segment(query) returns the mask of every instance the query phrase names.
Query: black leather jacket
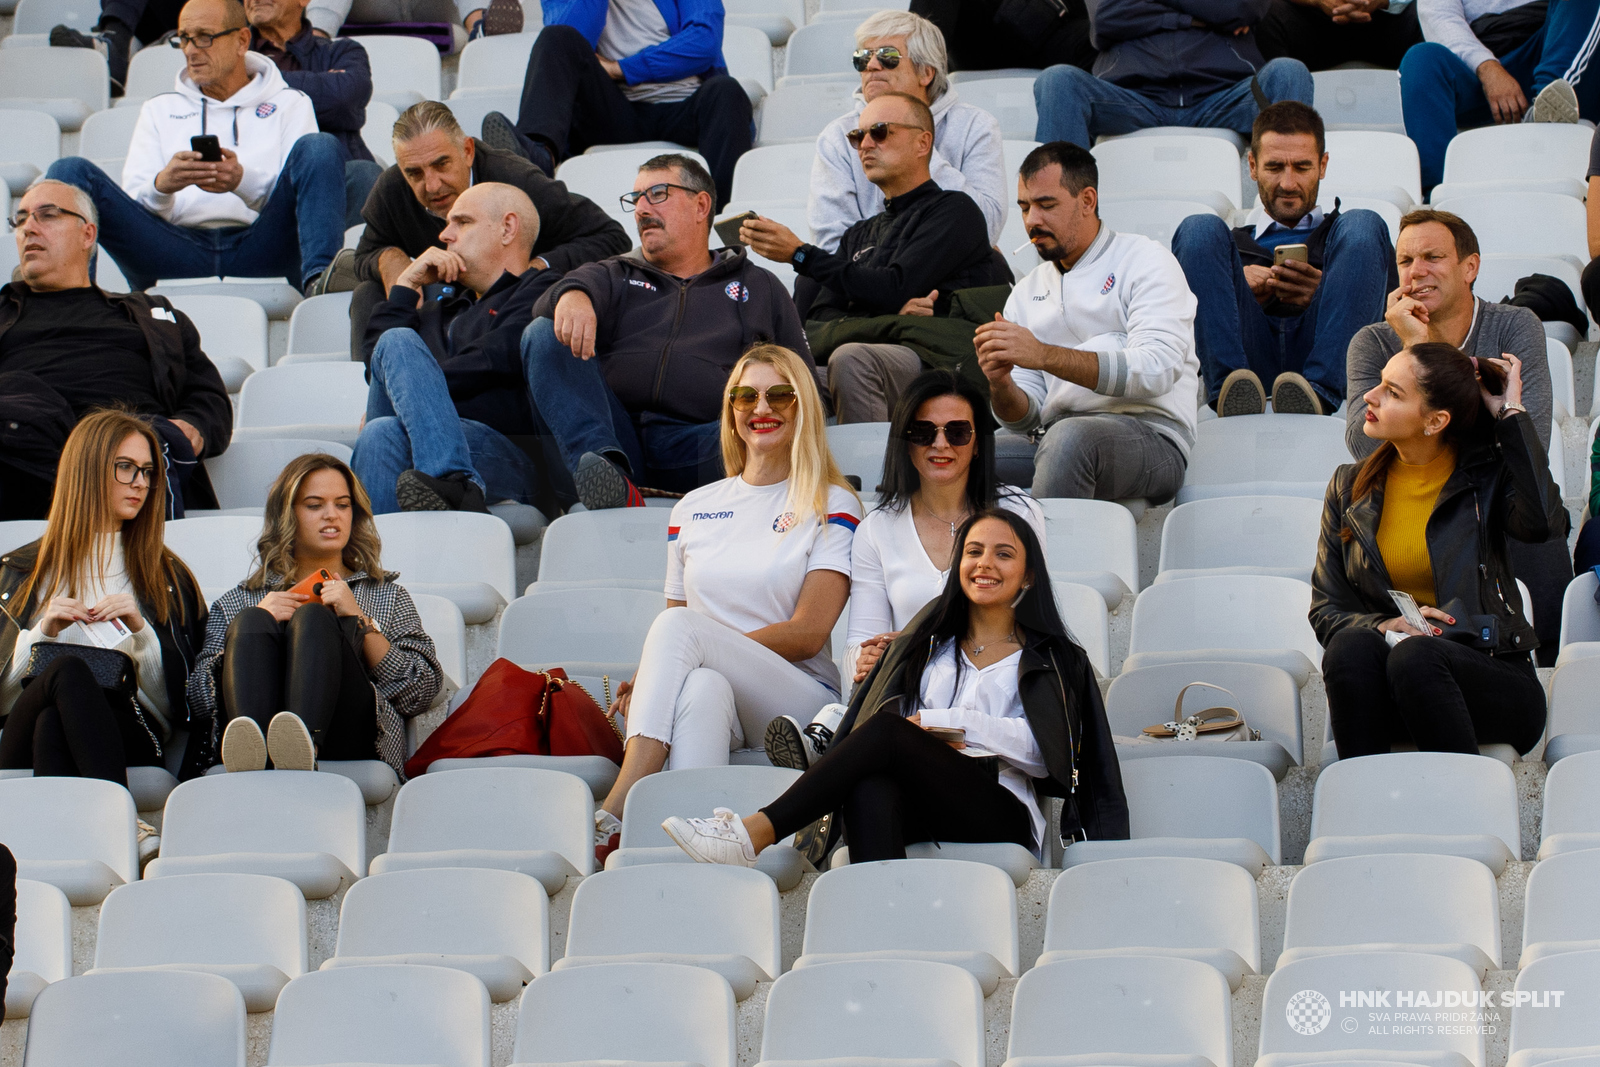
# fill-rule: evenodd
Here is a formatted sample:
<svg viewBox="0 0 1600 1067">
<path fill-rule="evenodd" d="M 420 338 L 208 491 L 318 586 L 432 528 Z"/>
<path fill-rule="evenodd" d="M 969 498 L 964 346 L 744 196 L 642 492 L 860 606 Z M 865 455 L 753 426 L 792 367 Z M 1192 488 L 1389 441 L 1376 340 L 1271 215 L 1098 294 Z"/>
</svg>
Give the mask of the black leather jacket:
<svg viewBox="0 0 1600 1067">
<path fill-rule="evenodd" d="M 1523 609 L 1507 553 L 1507 537 L 1533 544 L 1567 536 L 1570 520 L 1529 415 L 1516 413 L 1498 420 L 1475 441 L 1463 446 L 1455 469 L 1440 492 L 1425 528 L 1439 606 L 1459 599 L 1470 616 L 1494 616 L 1498 621 L 1498 641 L 1489 651 L 1498 654 L 1532 653 L 1539 643 Z M 1309 619 L 1323 646 L 1347 626 L 1374 628 L 1399 614 L 1388 592 L 1393 587 L 1376 542 L 1383 502 L 1381 483 L 1362 502 L 1350 503 L 1359 464 L 1340 466 L 1327 489 Z M 1344 542 L 1340 531 L 1348 526 L 1353 536 Z"/>
</svg>

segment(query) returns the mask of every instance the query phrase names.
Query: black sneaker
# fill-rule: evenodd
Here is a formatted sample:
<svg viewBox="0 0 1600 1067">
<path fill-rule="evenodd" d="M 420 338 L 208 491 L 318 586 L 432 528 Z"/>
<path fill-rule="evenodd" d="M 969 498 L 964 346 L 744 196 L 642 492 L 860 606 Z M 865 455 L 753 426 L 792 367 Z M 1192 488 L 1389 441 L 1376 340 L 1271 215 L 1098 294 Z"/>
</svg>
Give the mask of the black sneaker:
<svg viewBox="0 0 1600 1067">
<path fill-rule="evenodd" d="M 767 757 L 774 766 L 806 772 L 811 763 L 809 747 L 803 734 L 795 719 L 788 716 L 780 716 L 769 722 L 764 735 L 764 746 Z"/>
<path fill-rule="evenodd" d="M 529 158 L 525 143 L 516 130 L 514 123 L 499 111 L 490 111 L 483 117 L 480 133 L 482 141 L 490 147 L 500 151 L 508 152 L 523 158 Z"/>
<path fill-rule="evenodd" d="M 487 514 L 488 510 L 484 500 L 483 490 L 465 475 L 456 475 L 446 478 L 438 478 L 413 469 L 401 472 L 396 481 L 396 497 L 402 511 L 467 511 Z"/>
<path fill-rule="evenodd" d="M 129 45 L 127 39 L 113 30 L 86 34 L 65 25 L 55 25 L 49 32 L 49 43 L 50 47 L 68 47 L 98 50 L 107 60 L 112 98 L 124 96 L 129 56 Z"/>
<path fill-rule="evenodd" d="M 580 500 L 587 510 L 594 511 L 626 507 L 645 507 L 643 495 L 620 467 L 600 454 L 590 452 L 583 455 L 573 476 Z"/>
<path fill-rule="evenodd" d="M 1258 376 L 1251 370 L 1242 368 L 1233 371 L 1226 377 L 1219 392 L 1215 408 L 1220 417 L 1265 413 L 1266 397 L 1265 390 Z"/>
</svg>

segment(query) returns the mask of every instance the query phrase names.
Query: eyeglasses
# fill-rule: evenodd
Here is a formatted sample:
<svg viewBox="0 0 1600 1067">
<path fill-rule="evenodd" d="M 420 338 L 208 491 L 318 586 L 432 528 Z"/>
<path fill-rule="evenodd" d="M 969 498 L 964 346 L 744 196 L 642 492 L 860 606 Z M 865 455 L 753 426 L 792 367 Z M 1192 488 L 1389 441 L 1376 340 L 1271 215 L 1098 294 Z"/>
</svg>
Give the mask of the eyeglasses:
<svg viewBox="0 0 1600 1067">
<path fill-rule="evenodd" d="M 90 221 L 82 214 L 51 204 L 44 204 L 32 210 L 20 210 L 6 219 L 9 229 L 13 231 L 25 225 L 30 216 L 42 223 L 49 223 L 57 220 L 63 216 L 71 216 L 86 223 Z"/>
<path fill-rule="evenodd" d="M 641 191 L 630 192 L 618 197 L 625 212 L 633 212 L 639 199 L 647 199 L 650 204 L 658 205 L 666 201 L 672 189 L 678 189 L 697 196 L 699 191 L 682 185 L 671 183 L 659 183 Z"/>
<path fill-rule="evenodd" d="M 137 479 L 142 476 L 146 485 L 152 485 L 155 474 L 155 468 L 151 465 L 140 465 L 128 460 L 118 460 L 113 463 L 114 477 L 118 483 L 131 486 L 137 484 Z"/>
<path fill-rule="evenodd" d="M 787 411 L 796 404 L 798 397 L 794 385 L 781 384 L 770 387 L 764 391 L 768 406 L 774 412 Z M 748 412 L 754 410 L 764 392 L 747 386 L 735 386 L 730 388 L 728 395 L 729 402 L 733 409 L 740 412 Z"/>
<path fill-rule="evenodd" d="M 913 445 L 920 447 L 930 447 L 934 444 L 941 430 L 947 444 L 953 447 L 961 447 L 970 443 L 974 436 L 974 427 L 972 422 L 964 420 L 952 421 L 940 426 L 925 420 L 915 420 L 908 423 L 902 434 L 903 439 Z"/>
<path fill-rule="evenodd" d="M 177 34 L 170 38 L 168 42 L 172 48 L 181 50 L 191 45 L 201 50 L 208 50 L 217 39 L 249 28 L 247 27 L 230 28 L 214 34 L 206 33 L 199 33 L 191 35 Z"/>
<path fill-rule="evenodd" d="M 881 144 L 887 140 L 891 129 L 895 128 L 908 129 L 922 131 L 922 127 L 896 122 L 877 122 L 864 129 L 860 128 L 852 129 L 846 133 L 847 140 L 853 148 L 859 149 L 865 139 L 870 136 L 874 143 Z"/>
<path fill-rule="evenodd" d="M 891 46 L 887 46 L 874 49 L 863 48 L 853 52 L 852 61 L 855 69 L 859 72 L 865 72 L 871 60 L 876 57 L 884 69 L 892 70 L 896 68 L 903 56 L 899 49 Z"/>
</svg>

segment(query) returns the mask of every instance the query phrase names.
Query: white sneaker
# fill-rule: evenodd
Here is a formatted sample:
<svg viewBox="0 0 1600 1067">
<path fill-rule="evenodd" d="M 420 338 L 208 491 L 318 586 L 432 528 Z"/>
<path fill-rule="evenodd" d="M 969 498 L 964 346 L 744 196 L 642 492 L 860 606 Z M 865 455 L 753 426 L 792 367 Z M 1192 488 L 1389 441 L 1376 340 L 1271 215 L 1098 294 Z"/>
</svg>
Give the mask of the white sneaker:
<svg viewBox="0 0 1600 1067">
<path fill-rule="evenodd" d="M 276 769 L 310 771 L 315 770 L 315 747 L 309 731 L 302 720 L 292 712 L 285 711 L 279 713 L 270 721 L 267 736 L 267 750 Z"/>
<path fill-rule="evenodd" d="M 1565 79 L 1556 79 L 1547 85 L 1536 97 L 1527 114 L 1526 121 L 1538 123 L 1576 123 L 1579 118 L 1579 105 L 1575 90 Z"/>
<path fill-rule="evenodd" d="M 221 746 L 221 757 L 224 765 L 229 772 L 259 771 L 265 769 L 267 758 L 267 744 L 259 726 L 252 718 L 242 716 L 229 721 L 224 731 Z"/>
<path fill-rule="evenodd" d="M 619 819 L 604 808 L 597 807 L 594 816 L 594 843 L 597 847 L 606 845 L 611 837 L 620 833 L 621 823 Z"/>
<path fill-rule="evenodd" d="M 159 852 L 161 839 L 159 833 L 152 825 L 140 819 L 136 820 L 138 853 L 141 871 L 150 861 L 158 856 Z"/>
<path fill-rule="evenodd" d="M 662 823 L 663 829 L 673 841 L 697 862 L 752 867 L 756 865 L 756 854 L 751 840 L 739 816 L 728 808 L 715 808 L 713 818 L 683 818 L 672 815 Z"/>
</svg>

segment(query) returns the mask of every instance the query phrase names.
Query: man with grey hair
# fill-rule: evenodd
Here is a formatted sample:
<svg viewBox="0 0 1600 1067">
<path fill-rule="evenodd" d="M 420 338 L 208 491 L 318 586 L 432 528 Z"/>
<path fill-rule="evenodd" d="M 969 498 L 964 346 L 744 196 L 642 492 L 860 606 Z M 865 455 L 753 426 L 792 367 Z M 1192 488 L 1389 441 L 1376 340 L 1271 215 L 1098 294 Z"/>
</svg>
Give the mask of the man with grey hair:
<svg viewBox="0 0 1600 1067">
<path fill-rule="evenodd" d="M 931 179 L 944 191 L 966 192 L 984 213 L 990 244 L 997 243 L 1006 217 L 1008 193 L 1003 154 L 1003 136 L 996 118 L 983 109 L 960 101 L 956 90 L 948 84 L 945 41 L 938 28 L 926 19 L 907 11 L 877 11 L 857 27 L 854 63 L 862 81 L 852 110 L 829 124 L 819 136 L 811 175 L 808 220 L 816 246 L 832 252 L 850 225 L 883 212 L 885 196 L 867 177 L 846 135 L 858 126 L 862 108 L 886 92 L 902 92 L 926 102 L 934 118 L 934 146 L 930 164 Z"/>
<path fill-rule="evenodd" d="M 190 506 L 216 506 L 198 459 L 222 453 L 232 437 L 232 408 L 220 374 L 201 349 L 198 333 L 188 318 L 164 298 L 142 292 L 109 294 L 96 287 L 89 273 L 99 232 L 97 211 L 86 189 L 43 177 L 27 190 L 9 221 L 19 257 L 18 279 L 0 288 L 0 520 L 47 517 L 58 456 L 76 421 L 93 408 L 119 404 L 149 418 L 162 440 L 169 471 L 169 517 L 182 517 L 186 496 Z"/>
</svg>

